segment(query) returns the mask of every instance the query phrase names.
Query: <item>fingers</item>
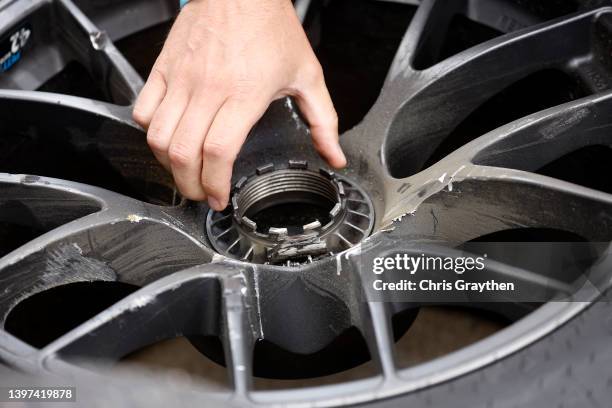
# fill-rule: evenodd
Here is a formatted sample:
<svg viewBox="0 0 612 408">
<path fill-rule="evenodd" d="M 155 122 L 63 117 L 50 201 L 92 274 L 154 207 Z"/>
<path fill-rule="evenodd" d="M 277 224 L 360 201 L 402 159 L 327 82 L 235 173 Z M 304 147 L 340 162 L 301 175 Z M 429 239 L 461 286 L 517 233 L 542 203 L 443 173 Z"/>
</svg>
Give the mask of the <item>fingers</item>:
<svg viewBox="0 0 612 408">
<path fill-rule="evenodd" d="M 295 97 L 296 101 L 310 128 L 314 146 L 322 157 L 332 166 L 336 168 L 342 168 L 346 166 L 347 162 L 339 143 L 338 130 L 338 118 L 324 80 L 322 72 L 319 66 L 313 79 L 308 86 L 302 87 Z"/>
<path fill-rule="evenodd" d="M 186 91 L 177 88 L 169 91 L 155 112 L 148 129 L 147 137 L 147 141 L 151 149 L 156 157 L 167 169 L 171 169 L 170 161 L 168 155 L 171 140 L 188 103 L 189 97 Z"/>
<path fill-rule="evenodd" d="M 155 112 L 165 96 L 167 87 L 166 82 L 161 72 L 154 68 L 151 72 L 147 81 L 140 93 L 135 104 L 133 111 L 133 119 L 141 126 L 146 129 L 148 129 Z"/>
<path fill-rule="evenodd" d="M 134 120 L 147 129 L 147 141 L 158 160 L 173 174 L 177 187 L 185 197 L 195 200 L 208 200 L 212 209 L 221 210 L 227 205 L 234 162 L 250 130 L 263 114 L 274 96 L 292 94 L 310 127 L 314 146 L 331 166 L 339 168 L 346 166 L 346 159 L 338 142 L 338 120 L 319 65 L 289 2 L 286 8 L 272 9 L 263 15 L 248 21 L 254 25 L 244 28 L 243 23 L 225 18 L 232 13 L 223 8 L 224 2 L 194 2 L 192 7 L 181 12 L 169 35 L 163 50 L 134 107 Z M 196 96 L 204 93 L 204 88 L 208 90 L 206 98 Z M 297 47 L 286 47 L 287 43 L 296 43 Z"/>
<path fill-rule="evenodd" d="M 167 76 L 166 76 L 169 71 L 171 59 L 168 55 L 172 53 L 167 50 L 177 47 L 169 47 L 165 45 L 163 50 L 159 55 L 149 75 L 145 84 L 138 97 L 133 110 L 133 119 L 144 128 L 148 129 L 157 110 L 166 95 L 168 89 Z M 176 37 L 181 37 L 190 25 L 174 24 L 170 32 L 166 44 L 172 44 Z"/>
<path fill-rule="evenodd" d="M 262 101 L 258 102 L 248 101 L 244 99 L 230 99 L 226 101 L 218 112 L 205 139 L 203 147 L 203 165 L 201 177 L 202 186 L 207 194 L 210 207 L 218 211 L 223 209 L 228 205 L 233 165 L 242 145 L 251 129 L 263 114 L 268 106 L 268 102 Z"/>
<path fill-rule="evenodd" d="M 211 123 L 221 104 L 221 99 L 215 100 L 214 96 L 206 97 L 199 95 L 192 98 L 179 123 L 168 148 L 168 157 L 175 182 L 178 188 L 185 197 L 193 200 L 202 201 L 206 199 L 207 195 L 201 183 L 202 163 L 202 147 Z"/>
</svg>

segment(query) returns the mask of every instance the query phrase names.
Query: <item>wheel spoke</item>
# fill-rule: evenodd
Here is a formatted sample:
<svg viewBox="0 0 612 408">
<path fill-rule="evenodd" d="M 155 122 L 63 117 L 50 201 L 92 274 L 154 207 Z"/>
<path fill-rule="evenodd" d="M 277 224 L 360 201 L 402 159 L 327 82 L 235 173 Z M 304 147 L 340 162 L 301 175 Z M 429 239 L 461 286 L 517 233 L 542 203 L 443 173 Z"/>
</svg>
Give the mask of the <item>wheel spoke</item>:
<svg viewBox="0 0 612 408">
<path fill-rule="evenodd" d="M 97 84 L 103 98 L 111 102 L 123 105 L 131 105 L 143 84 L 141 78 L 117 50 L 105 33 L 101 31 L 70 0 L 55 0 L 53 1 L 13 2 L 4 9 L 0 21 L 0 32 L 4 35 L 14 35 L 7 30 L 25 30 L 22 49 L 18 53 L 20 57 L 13 67 L 2 75 L 0 82 L 0 88 L 30 90 L 45 89 L 45 84 L 71 62 L 75 61 L 86 70 L 94 81 L 99 80 Z M 53 33 L 49 38 L 47 33 Z"/>
<path fill-rule="evenodd" d="M 463 15 L 473 21 L 495 29 L 502 33 L 507 33 L 539 23 L 541 19 L 531 15 L 514 3 L 501 0 L 484 0 L 460 1 L 449 3 L 443 0 L 425 0 L 420 2 L 420 7 L 411 24 L 398 51 L 391 73 L 417 70 L 414 66 L 420 63 L 414 60 L 420 57 L 419 53 L 424 54 L 429 60 L 434 61 L 440 58 L 439 54 L 446 33 L 453 18 L 459 15 Z"/>
<path fill-rule="evenodd" d="M 412 208 L 400 223 L 395 223 L 385 235 L 398 248 L 405 242 L 416 246 L 437 240 L 448 245 L 464 247 L 477 256 L 497 254 L 485 263 L 485 269 L 469 276 L 470 280 L 480 282 L 491 280 L 514 283 L 517 290 L 492 300 L 482 296 L 454 299 L 452 295 L 444 299 L 444 292 L 440 296 L 418 299 L 414 298 L 397 300 L 421 303 L 477 301 L 513 319 L 522 314 L 520 310 L 501 309 L 503 302 L 522 303 L 545 302 L 556 296 L 568 296 L 578 301 L 593 299 L 593 293 L 600 294 L 610 285 L 609 252 L 609 243 L 612 239 L 612 195 L 533 173 L 492 167 L 467 165 L 442 183 L 437 178 L 434 185 L 424 185 L 424 197 L 413 196 L 414 200 L 403 202 Z M 580 291 L 584 286 L 590 286 L 592 290 Z"/>
<path fill-rule="evenodd" d="M 602 180 L 603 174 L 594 174 L 607 160 L 598 156 L 604 154 L 612 144 L 609 129 L 611 125 L 608 113 L 612 107 L 612 93 L 605 92 L 529 115 L 478 138 L 421 173 L 407 178 L 390 180 L 387 198 L 387 214 L 384 221 L 412 212 L 428 197 L 444 189 L 452 190 L 455 181 L 473 177 L 483 178 L 483 173 L 492 173 L 498 180 L 513 176 L 521 180 L 533 176 L 511 170 L 530 171 L 576 183 L 582 186 L 600 190 L 592 193 L 597 197 L 610 191 Z M 560 172 L 561 162 L 551 171 L 546 168 L 569 156 L 568 163 L 574 167 Z M 540 178 L 536 183 L 548 183 L 553 190 L 556 185 L 554 181 Z M 571 155 L 589 150 L 583 158 L 571 159 Z M 483 169 L 492 166 L 508 169 Z M 473 167 L 474 163 L 484 167 Z"/>
<path fill-rule="evenodd" d="M 15 367 L 24 371 L 25 372 L 37 372 L 38 368 L 33 357 L 38 353 L 36 349 L 20 340 L 4 330 L 0 329 L 0 356 L 0 361 L 11 366 Z"/>
<path fill-rule="evenodd" d="M 294 2 L 294 6 L 299 19 L 303 24 L 304 22 L 307 14 L 310 8 L 312 1 L 313 0 L 295 0 Z"/>
<path fill-rule="evenodd" d="M 172 216 L 163 211 L 106 191 L 78 184 L 28 176 L 7 176 L 1 176 L 0 222 L 4 225 L 2 242 L 9 244 L 21 234 L 25 234 L 27 242 L 0 258 L 0 279 L 3 289 L 0 299 L 0 313 L 3 321 L 11 309 L 21 300 L 53 287 L 69 283 L 98 280 L 119 281 L 142 285 L 160 277 L 184 268 L 209 261 L 212 254 L 175 225 Z"/>
<path fill-rule="evenodd" d="M 221 299 L 220 286 L 217 278 L 223 268 L 217 265 L 200 267 L 180 272 L 159 280 L 137 291 L 59 338 L 41 350 L 40 358 L 44 365 L 47 360 L 52 362 L 55 357 L 86 364 L 90 362 L 99 363 L 105 360 L 116 360 L 140 348 L 162 340 L 179 336 L 219 336 L 219 326 L 218 315 Z"/>
<path fill-rule="evenodd" d="M 363 252 L 361 260 L 362 280 L 365 291 L 365 297 L 370 303 L 383 302 L 395 305 L 398 310 L 422 306 L 439 305 L 454 303 L 546 302 L 556 296 L 566 297 L 575 295 L 587 279 L 591 279 L 589 268 L 582 265 L 585 261 L 603 260 L 609 251 L 607 244 L 589 248 L 586 243 L 562 242 L 489 242 L 443 243 L 436 245 L 405 238 L 399 232 L 395 231 L 381 238 L 375 250 Z M 420 281 L 425 279 L 432 282 L 453 282 L 458 279 L 466 279 L 470 282 L 482 282 L 493 281 L 513 284 L 515 289 L 508 292 L 465 294 L 458 291 L 446 291 L 435 289 L 424 290 L 420 287 L 406 291 L 376 290 L 375 282 L 402 282 L 404 279 L 415 279 Z M 411 270 L 387 269 L 383 275 L 373 274 L 374 258 L 382 256 L 393 259 L 405 256 L 414 259 L 421 259 L 423 263 Z M 483 268 L 467 268 L 459 272 L 442 265 L 450 259 L 461 260 L 468 258 L 474 259 L 481 258 Z M 535 253 L 546 254 L 554 253 L 559 259 L 541 263 L 526 262 L 524 258 Z M 382 314 L 385 308 L 378 308 L 374 313 Z M 579 265 L 580 271 L 572 267 L 572 262 Z M 597 248 L 600 252 L 595 255 L 590 249 Z M 373 317 L 371 325 L 380 324 Z M 592 277 L 600 283 L 602 278 L 598 276 Z"/>
<path fill-rule="evenodd" d="M 379 99 L 369 116 L 378 119 L 365 123 L 364 133 L 384 141 L 383 156 L 392 174 L 397 177 L 404 177 L 419 172 L 440 144 L 462 120 L 487 100 L 512 84 L 529 75 L 544 70 L 567 66 L 594 91 L 602 90 L 586 72 L 598 72 L 604 69 L 583 56 L 598 54 L 598 46 L 590 34 L 607 15 L 606 11 L 590 12 L 503 36 L 479 45 L 445 60 L 427 69 L 417 70 L 411 65 L 415 47 L 420 45 L 420 33 L 427 30 L 432 11 L 443 12 L 440 2 L 426 2 L 421 6 L 406 35 Z M 569 38 L 555 47 L 549 46 L 558 38 Z"/>
<path fill-rule="evenodd" d="M 414 239 L 439 239 L 450 242 L 463 242 L 498 231 L 517 228 L 553 228 L 574 233 L 589 241 L 606 242 L 611 239 L 612 216 L 612 195 L 541 175 L 510 169 L 462 164 L 455 173 L 445 172 L 440 176 L 430 174 L 426 177 L 431 181 L 409 195 L 386 215 L 387 220 L 406 215 L 395 227 Z"/>
<path fill-rule="evenodd" d="M 84 98 L 67 95 L 60 95 L 51 93 L 16 90 L 0 89 L 0 100 L 5 107 L 3 115 L 3 129 L 9 129 L 8 119 L 14 119 L 9 126 L 14 126 L 24 119 L 27 112 L 30 116 L 35 115 L 43 122 L 48 121 L 53 117 L 57 120 L 64 116 L 69 115 L 71 110 L 76 114 L 101 116 L 98 120 L 87 118 L 94 121 L 91 128 L 99 127 L 102 120 L 134 128 L 134 132 L 138 129 L 131 119 L 131 111 L 129 107 L 124 107 L 109 103 L 91 100 Z M 79 118 L 74 122 L 75 126 L 84 126 Z M 60 125 L 55 127 L 65 126 L 62 120 Z M 56 110 L 52 109 L 53 104 L 57 106 Z M 48 126 L 52 126 L 52 123 L 43 123 Z M 26 105 L 23 111 L 20 105 Z M 83 132 L 90 129 L 82 128 Z"/>
<path fill-rule="evenodd" d="M 102 2 L 94 0 L 73 0 L 76 5 L 99 27 L 108 33 L 110 39 L 114 41 L 170 20 L 175 16 L 178 11 L 179 2 L 172 0 L 132 0 L 128 2 Z"/>
<path fill-rule="evenodd" d="M 388 304 L 380 301 L 367 301 L 367 312 L 362 320 L 364 334 L 372 357 L 377 363 L 386 381 L 391 381 L 395 379 L 397 374 L 395 351 L 393 332 L 391 325 L 391 313 L 390 315 Z"/>
<path fill-rule="evenodd" d="M 92 184 L 156 204 L 174 205 L 178 201 L 172 178 L 155 159 L 147 145 L 144 133 L 130 120 L 129 108 L 68 96 L 35 92 L 0 90 L 0 131 L 2 135 L 0 142 L 0 172 L 41 175 Z"/>
<path fill-rule="evenodd" d="M 502 149 L 493 142 L 498 140 L 492 133 L 489 141 L 479 140 L 410 180 L 417 188 L 408 188 L 408 194 L 396 207 L 402 211 L 387 213 L 387 220 L 402 219 L 391 227 L 391 231 L 384 234 L 391 247 L 401 247 L 403 242 L 414 244 L 438 241 L 454 246 L 465 245 L 483 253 L 499 251 L 506 256 L 513 254 L 515 262 L 523 262 L 525 257 L 549 260 L 541 269 L 525 271 L 515 264 L 509 265 L 491 260 L 481 274 L 472 275 L 480 280 L 493 279 L 516 282 L 532 296 L 543 301 L 556 292 L 573 294 L 584 279 L 592 279 L 589 269 L 594 261 L 605 253 L 605 248 L 612 238 L 612 194 L 542 175 L 518 170 L 470 164 L 464 157 L 468 152 L 473 154 L 477 142 L 487 147 L 484 152 L 507 151 L 512 155 L 512 137 L 499 138 L 499 144 L 506 146 Z M 573 135 L 584 135 L 584 140 L 575 142 L 588 144 L 594 141 L 602 142 L 603 135 L 597 130 L 603 126 L 596 120 L 592 124 L 585 118 L 584 126 Z M 515 138 L 523 141 L 531 135 L 530 131 L 514 124 L 507 127 L 521 129 L 522 135 Z M 567 255 L 574 266 L 555 263 Z M 534 124 L 534 129 L 548 129 L 545 122 Z M 571 110 L 560 118 L 573 117 Z M 558 137 L 562 146 L 567 135 Z M 480 245 L 472 240 L 490 243 Z M 532 123 L 528 117 L 524 123 Z"/>
<path fill-rule="evenodd" d="M 470 145 L 470 149 L 464 149 L 461 154 L 465 153 L 468 159 L 477 164 L 529 171 L 535 171 L 547 164 L 567 154 L 584 147 L 599 145 L 612 146 L 612 137 L 610 130 L 612 123 L 608 114 L 612 108 L 612 93 L 607 92 L 603 94 L 582 99 L 578 101 L 535 114 L 506 126 L 481 138 L 477 142 Z"/>
<path fill-rule="evenodd" d="M 256 340 L 259 335 L 257 334 L 259 325 L 253 320 L 252 309 L 249 305 L 255 299 L 248 284 L 244 271 L 235 271 L 237 272 L 223 277 L 222 282 L 223 293 L 222 310 L 222 316 L 223 334 L 222 339 L 224 346 L 226 364 L 228 368 L 228 374 L 236 396 L 240 400 L 249 399 L 249 394 L 252 389 L 253 365 L 253 348 Z"/>
</svg>

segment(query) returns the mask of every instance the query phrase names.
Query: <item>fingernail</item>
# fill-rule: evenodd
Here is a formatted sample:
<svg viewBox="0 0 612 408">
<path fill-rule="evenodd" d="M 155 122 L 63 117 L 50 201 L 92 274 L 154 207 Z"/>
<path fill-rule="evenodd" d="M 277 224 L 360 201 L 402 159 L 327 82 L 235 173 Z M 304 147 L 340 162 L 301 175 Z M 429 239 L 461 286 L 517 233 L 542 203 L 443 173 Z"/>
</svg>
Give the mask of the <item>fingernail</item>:
<svg viewBox="0 0 612 408">
<path fill-rule="evenodd" d="M 222 205 L 220 201 L 213 197 L 209 197 L 208 199 L 208 203 L 210 207 L 216 211 L 220 211 L 224 209 L 225 206 Z"/>
<path fill-rule="evenodd" d="M 336 146 L 336 155 L 337 153 L 339 167 L 343 167 L 346 166 L 347 162 L 346 156 L 345 156 L 343 151 L 340 145 L 338 143 Z"/>
</svg>

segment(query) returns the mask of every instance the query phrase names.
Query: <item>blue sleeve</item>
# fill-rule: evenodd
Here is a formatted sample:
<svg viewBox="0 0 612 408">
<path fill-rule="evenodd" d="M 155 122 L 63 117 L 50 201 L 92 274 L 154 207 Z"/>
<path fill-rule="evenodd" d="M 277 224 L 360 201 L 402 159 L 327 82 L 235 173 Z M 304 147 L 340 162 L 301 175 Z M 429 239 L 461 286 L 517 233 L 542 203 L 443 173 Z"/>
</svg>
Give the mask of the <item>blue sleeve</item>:
<svg viewBox="0 0 612 408">
<path fill-rule="evenodd" d="M 179 0 L 179 4 L 181 8 L 190 0 Z"/>
</svg>

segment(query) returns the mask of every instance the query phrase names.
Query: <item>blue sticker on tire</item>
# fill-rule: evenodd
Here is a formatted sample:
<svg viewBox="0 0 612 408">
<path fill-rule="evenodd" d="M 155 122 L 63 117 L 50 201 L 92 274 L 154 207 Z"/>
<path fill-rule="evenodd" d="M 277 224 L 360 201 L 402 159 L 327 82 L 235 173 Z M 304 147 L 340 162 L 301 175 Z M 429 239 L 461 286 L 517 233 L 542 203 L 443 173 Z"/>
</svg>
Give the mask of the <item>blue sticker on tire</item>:
<svg viewBox="0 0 612 408">
<path fill-rule="evenodd" d="M 26 24 L 15 30 L 10 31 L 8 35 L 0 41 L 0 73 L 3 73 L 11 69 L 17 62 L 21 60 L 24 50 L 28 44 L 31 36 L 31 30 L 30 25 Z"/>
</svg>

